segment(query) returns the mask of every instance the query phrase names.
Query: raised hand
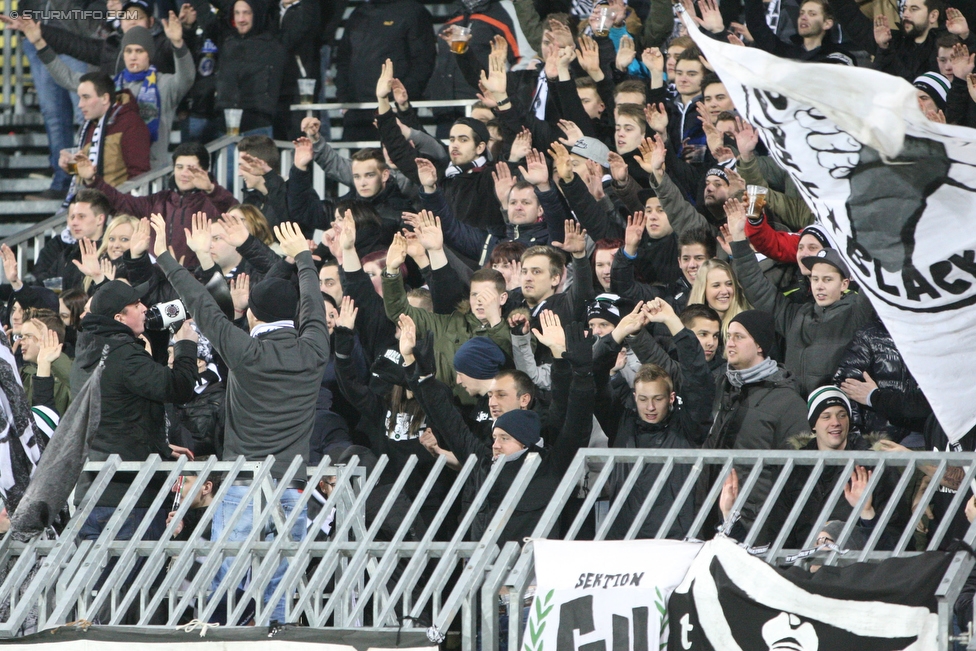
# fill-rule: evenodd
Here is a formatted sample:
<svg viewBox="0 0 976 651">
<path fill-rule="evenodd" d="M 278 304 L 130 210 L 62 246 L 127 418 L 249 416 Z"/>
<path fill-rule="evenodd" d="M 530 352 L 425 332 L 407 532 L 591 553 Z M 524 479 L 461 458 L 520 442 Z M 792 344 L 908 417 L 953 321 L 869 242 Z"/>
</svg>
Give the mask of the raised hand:
<svg viewBox="0 0 976 651">
<path fill-rule="evenodd" d="M 945 11 L 946 23 L 946 29 L 949 33 L 957 35 L 960 39 L 965 40 L 969 37 L 970 32 L 967 20 L 960 10 L 949 6 Z"/>
<path fill-rule="evenodd" d="M 950 56 L 950 63 L 954 77 L 962 79 L 967 78 L 969 74 L 973 72 L 974 68 L 974 58 L 976 58 L 976 54 L 970 54 L 966 43 L 958 43 L 953 46 Z"/>
<path fill-rule="evenodd" d="M 725 479 L 719 501 L 719 507 L 724 519 L 728 519 L 739 493 L 739 484 L 737 474 L 734 467 Z"/>
<path fill-rule="evenodd" d="M 444 238 L 439 217 L 434 215 L 425 209 L 420 214 L 420 225 L 418 233 L 418 237 L 421 243 L 427 251 L 434 250 L 443 250 Z"/>
<path fill-rule="evenodd" d="M 481 71 L 481 83 L 497 102 L 501 101 L 507 97 L 507 74 L 505 62 L 498 57 L 489 57 L 489 72 Z"/>
<path fill-rule="evenodd" d="M 558 123 L 559 128 L 566 134 L 566 138 L 560 138 L 560 142 L 570 147 L 571 147 L 580 139 L 584 137 L 582 130 L 572 121 L 561 119 Z"/>
<path fill-rule="evenodd" d="M 250 279 L 248 274 L 242 273 L 230 280 L 230 287 L 231 295 L 236 313 L 243 314 L 247 310 L 250 291 Z"/>
<path fill-rule="evenodd" d="M 380 74 L 376 84 L 376 96 L 378 100 L 387 100 L 392 91 L 392 81 L 394 77 L 393 70 L 393 62 L 388 57 L 382 65 Z"/>
<path fill-rule="evenodd" d="M 339 327 L 344 327 L 353 330 L 358 313 L 358 309 L 350 296 L 346 295 L 342 300 L 340 306 L 339 314 L 336 320 L 335 325 Z"/>
<path fill-rule="evenodd" d="M 225 238 L 227 242 L 236 248 L 244 244 L 250 235 L 245 222 L 238 216 L 232 213 L 223 213 L 219 220 L 219 224 L 225 231 Z"/>
<path fill-rule="evenodd" d="M 298 224 L 290 222 L 284 222 L 274 227 L 274 233 L 280 244 L 281 248 L 285 255 L 294 259 L 301 253 L 309 251 L 308 243 Z"/>
<path fill-rule="evenodd" d="M 698 7 L 703 18 L 697 22 L 705 29 L 716 34 L 723 32 L 725 28 L 723 19 L 716 0 L 698 0 Z"/>
<path fill-rule="evenodd" d="M 188 3 L 184 3 L 181 7 L 179 15 L 179 19 L 184 27 L 190 27 L 197 21 L 197 13 L 194 7 Z"/>
<path fill-rule="evenodd" d="M 847 501 L 853 508 L 857 503 L 866 490 L 873 472 L 868 470 L 862 466 L 856 466 L 850 481 L 845 487 L 844 493 Z M 869 495 L 864 504 L 860 517 L 865 520 L 873 520 L 875 513 L 873 506 L 873 496 Z"/>
<path fill-rule="evenodd" d="M 18 263 L 15 254 L 8 245 L 4 244 L 0 246 L 0 257 L 2 257 L 3 266 L 5 277 L 8 283 L 12 285 L 15 291 L 19 290 L 24 285 L 20 281 L 19 276 Z"/>
<path fill-rule="evenodd" d="M 406 241 L 402 234 L 396 233 L 387 251 L 386 264 L 387 273 L 392 275 L 400 273 L 400 267 L 404 264 L 406 257 Z"/>
<path fill-rule="evenodd" d="M 741 160 L 748 161 L 752 159 L 756 148 L 759 142 L 759 137 L 758 133 L 752 125 L 740 117 L 737 117 L 734 133 Z"/>
<path fill-rule="evenodd" d="M 208 194 L 212 193 L 215 187 L 207 172 L 198 167 L 192 167 L 193 178 L 192 182 L 194 187 L 203 191 Z M 242 160 L 246 155 L 247 154 L 242 154 Z"/>
<path fill-rule="evenodd" d="M 741 23 L 731 22 L 730 27 L 733 33 L 734 34 L 730 34 L 729 42 L 736 45 L 745 46 L 747 42 L 750 44 L 754 42 L 754 40 L 747 26 Z M 737 37 L 737 42 L 732 40 L 732 36 Z"/>
<path fill-rule="evenodd" d="M 436 190 L 437 184 L 437 173 L 434 164 L 429 160 L 422 158 L 415 159 L 418 176 L 425 193 L 431 194 Z"/>
<path fill-rule="evenodd" d="M 626 161 L 616 152 L 611 151 L 607 153 L 610 166 L 610 170 L 611 176 L 616 183 L 621 186 L 625 183 L 629 177 L 629 170 Z"/>
<path fill-rule="evenodd" d="M 841 390 L 852 400 L 860 404 L 867 405 L 869 397 L 872 391 L 878 388 L 877 384 L 865 370 L 862 374 L 863 380 L 858 380 L 854 378 L 845 379 L 840 386 Z"/>
<path fill-rule="evenodd" d="M 401 231 L 407 243 L 407 256 L 418 262 L 418 267 L 422 268 L 426 267 L 429 263 L 427 256 L 426 249 L 420 241 L 417 232 L 404 229 Z"/>
<path fill-rule="evenodd" d="M 561 143 L 554 141 L 551 145 L 549 152 L 549 156 L 553 159 L 556 172 L 559 177 L 564 183 L 571 183 L 575 174 L 572 168 L 572 162 L 569 151 Z"/>
<path fill-rule="evenodd" d="M 523 128 L 521 132 L 517 134 L 512 143 L 508 160 L 510 162 L 517 162 L 523 159 L 532 148 L 532 138 L 531 133 L 527 128 Z"/>
<path fill-rule="evenodd" d="M 646 226 L 646 217 L 642 211 L 636 211 L 633 215 L 628 217 L 625 233 L 625 250 L 628 255 L 632 256 L 636 255 L 644 234 Z"/>
<path fill-rule="evenodd" d="M 626 337 L 633 335 L 637 333 L 648 324 L 647 314 L 643 311 L 644 304 L 642 301 L 637 303 L 632 312 L 622 317 L 611 333 L 613 338 L 618 344 L 623 342 Z"/>
<path fill-rule="evenodd" d="M 142 218 L 136 227 L 130 240 L 130 256 L 134 259 L 138 259 L 148 250 L 151 238 L 150 224 L 148 218 Z"/>
<path fill-rule="evenodd" d="M 664 141 L 659 135 L 655 134 L 652 138 L 645 138 L 643 142 L 639 145 L 639 154 L 635 159 L 643 170 L 648 173 L 654 175 L 656 180 L 660 182 L 665 171 L 665 164 L 666 150 Z"/>
<path fill-rule="evenodd" d="M 205 254 L 209 254 L 212 237 L 209 219 L 205 212 L 197 212 L 191 216 L 191 223 L 192 231 L 184 228 L 186 241 L 189 249 L 198 255 Z"/>
<path fill-rule="evenodd" d="M 339 231 L 338 238 L 339 246 L 343 251 L 347 251 L 355 249 L 355 243 L 357 234 L 355 221 L 352 214 L 351 210 L 346 210 L 345 214 L 340 224 L 335 224 Z"/>
<path fill-rule="evenodd" d="M 544 155 L 537 150 L 532 150 L 526 154 L 526 167 L 519 167 L 519 172 L 526 181 L 536 186 L 546 186 L 548 189 L 549 177 L 549 172 Z"/>
<path fill-rule="evenodd" d="M 600 67 L 599 47 L 593 39 L 583 34 L 579 39 L 579 46 L 576 53 L 580 65 L 587 74 L 596 81 L 600 81 L 604 76 Z M 599 75 L 599 79 L 596 78 L 595 74 Z"/>
<path fill-rule="evenodd" d="M 164 219 L 160 213 L 152 213 L 150 223 L 155 234 L 154 249 L 154 254 L 157 258 L 167 251 L 166 224 Z"/>
<path fill-rule="evenodd" d="M 317 142 L 320 137 L 321 122 L 318 118 L 310 117 L 305 117 L 301 123 L 301 130 L 309 140 L 313 143 Z"/>
<path fill-rule="evenodd" d="M 395 102 L 401 110 L 406 110 L 409 106 L 409 98 L 408 91 L 400 80 L 395 78 L 391 80 L 391 87 Z"/>
<path fill-rule="evenodd" d="M 495 166 L 492 176 L 494 183 L 495 193 L 500 205 L 504 207 L 508 205 L 509 195 L 516 182 L 516 180 L 511 173 L 508 165 L 502 163 Z"/>
<path fill-rule="evenodd" d="M 571 254 L 576 258 L 585 257 L 586 235 L 586 230 L 582 228 L 574 219 L 569 219 L 565 221 L 565 232 L 563 242 L 551 242 L 553 246 Z"/>
<path fill-rule="evenodd" d="M 874 36 L 877 46 L 881 49 L 886 49 L 890 43 L 892 38 L 892 34 L 887 17 L 883 15 L 875 16 L 874 23 Z"/>
<path fill-rule="evenodd" d="M 79 178 L 83 181 L 90 181 L 96 174 L 95 168 L 87 156 L 80 153 L 75 155 L 75 161 Z"/>
<path fill-rule="evenodd" d="M 184 45 L 183 35 L 183 24 L 174 11 L 170 10 L 168 19 L 162 19 L 165 34 L 176 50 Z"/>
<path fill-rule="evenodd" d="M 728 222 L 728 230 L 733 241 L 739 241 L 746 240 L 745 227 L 747 217 L 745 208 L 739 200 L 733 198 L 726 201 L 724 207 Z"/>
<path fill-rule="evenodd" d="M 109 258 L 103 258 L 99 260 L 101 276 L 104 280 L 110 281 L 115 280 L 116 274 L 116 268 L 114 263 Z"/>
<path fill-rule="evenodd" d="M 668 114 L 663 103 L 656 104 L 648 104 L 645 108 L 645 117 L 652 130 L 659 134 L 664 135 L 667 131 L 669 120 Z"/>
<path fill-rule="evenodd" d="M 622 72 L 625 72 L 636 57 L 636 49 L 634 41 L 630 36 L 625 35 L 621 37 L 616 55 L 615 64 L 617 69 Z"/>
<path fill-rule="evenodd" d="M 533 328 L 532 332 L 540 343 L 548 348 L 552 353 L 553 357 L 557 359 L 561 358 L 566 349 L 566 337 L 560 321 L 559 316 L 550 310 L 543 310 L 540 316 L 540 322 L 542 330 Z"/>
<path fill-rule="evenodd" d="M 42 362 L 50 365 L 60 357 L 63 347 L 56 332 L 48 328 L 40 320 L 34 320 L 34 323 L 40 331 L 40 346 L 37 361 L 39 368 Z"/>
<path fill-rule="evenodd" d="M 81 254 L 81 261 L 76 260 L 72 260 L 73 264 L 85 275 L 91 277 L 96 283 L 100 283 L 103 279 L 97 253 L 97 247 L 94 242 L 87 238 L 83 238 L 78 242 Z"/>
<path fill-rule="evenodd" d="M 526 335 L 529 333 L 530 323 L 529 315 L 525 312 L 516 310 L 509 314 L 507 321 L 513 335 Z"/>
<path fill-rule="evenodd" d="M 416 326 L 412 318 L 404 313 L 399 316 L 398 325 L 400 330 L 399 343 L 399 349 L 401 354 L 404 358 L 404 365 L 409 366 L 408 359 L 412 364 L 414 350 L 416 343 Z"/>
<path fill-rule="evenodd" d="M 295 167 L 305 172 L 313 159 L 313 141 L 305 136 L 293 141 L 294 148 L 293 163 Z"/>
<path fill-rule="evenodd" d="M 666 301 L 660 297 L 646 303 L 642 309 L 648 322 L 661 323 L 667 325 L 673 336 L 681 331 L 684 327 L 671 305 Z"/>
<path fill-rule="evenodd" d="M 642 62 L 649 70 L 653 74 L 663 75 L 665 67 L 665 59 L 663 54 L 659 48 L 655 47 L 653 48 L 645 48 L 641 55 Z"/>
</svg>

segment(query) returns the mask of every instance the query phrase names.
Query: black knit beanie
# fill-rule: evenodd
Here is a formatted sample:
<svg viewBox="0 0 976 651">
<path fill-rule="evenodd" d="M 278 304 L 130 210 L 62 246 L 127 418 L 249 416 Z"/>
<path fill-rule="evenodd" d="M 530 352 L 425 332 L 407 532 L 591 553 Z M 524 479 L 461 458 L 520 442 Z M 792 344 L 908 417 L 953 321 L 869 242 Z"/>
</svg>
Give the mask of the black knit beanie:
<svg viewBox="0 0 976 651">
<path fill-rule="evenodd" d="M 252 287 L 248 302 L 248 306 L 258 320 L 268 323 L 284 320 L 295 320 L 298 306 L 298 293 L 290 282 L 279 278 L 266 278 Z"/>
<path fill-rule="evenodd" d="M 740 313 L 733 318 L 730 323 L 738 323 L 743 326 L 761 349 L 765 359 L 770 359 L 775 343 L 775 328 L 773 318 L 769 313 L 759 310 L 748 310 Z"/>
</svg>

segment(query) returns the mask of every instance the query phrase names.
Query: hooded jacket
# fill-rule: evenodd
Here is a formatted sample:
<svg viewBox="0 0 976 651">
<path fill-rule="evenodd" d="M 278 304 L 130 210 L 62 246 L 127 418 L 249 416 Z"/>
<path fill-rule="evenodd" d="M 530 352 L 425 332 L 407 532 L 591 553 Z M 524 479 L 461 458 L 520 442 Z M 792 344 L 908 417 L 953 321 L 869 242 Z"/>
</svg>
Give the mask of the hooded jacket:
<svg viewBox="0 0 976 651">
<path fill-rule="evenodd" d="M 320 38 L 321 16 L 320 3 L 313 0 L 299 0 L 276 12 L 278 5 L 274 6 L 273 15 L 278 18 L 271 26 L 273 32 L 286 51 L 286 56 L 280 95 L 295 97 L 299 96 L 298 78 L 318 78 L 320 66 Z"/>
<path fill-rule="evenodd" d="M 755 309 L 763 310 L 773 315 L 777 332 L 786 339 L 785 365 L 796 377 L 796 389 L 801 397 L 805 397 L 816 388 L 831 382 L 846 347 L 852 340 L 857 329 L 874 318 L 874 311 L 866 295 L 849 292 L 829 306 L 822 307 L 814 303 L 795 303 L 785 296 L 763 273 L 758 262 L 747 241 L 732 241 L 733 268 L 747 298 Z"/>
<path fill-rule="evenodd" d="M 108 348 L 101 383 L 101 419 L 90 449 L 90 460 L 102 461 L 117 453 L 123 461 L 144 461 L 153 453 L 166 459 L 172 455 L 166 438 L 164 403 L 182 403 L 192 400 L 197 379 L 196 344 L 191 341 L 177 341 L 174 347 L 174 365 L 172 369 L 154 361 L 131 329 L 109 317 L 89 314 L 81 321 L 84 337 L 80 336 L 71 374 L 72 393 L 76 394 L 102 358 L 104 346 Z M 117 473 L 99 499 L 97 506 L 117 506 L 134 477 L 132 473 Z M 136 507 L 149 507 L 164 479 L 159 476 L 139 498 Z"/>
<path fill-rule="evenodd" d="M 286 50 L 273 34 L 266 30 L 267 5 L 261 0 L 245 0 L 253 9 L 253 22 L 250 30 L 241 36 L 233 27 L 221 45 L 219 68 L 216 81 L 216 109 L 237 108 L 243 109 L 241 128 L 242 133 L 255 128 L 270 126 L 276 111 L 286 63 Z"/>
<path fill-rule="evenodd" d="M 169 183 L 169 188 L 144 197 L 138 197 L 127 194 L 122 194 L 97 175 L 89 186 L 99 190 L 107 197 L 115 213 L 127 213 L 139 218 L 148 217 L 154 213 L 162 214 L 167 224 L 167 241 L 179 257 L 185 256 L 184 264 L 191 267 L 199 264 L 195 254 L 187 245 L 184 230 L 191 228 L 192 215 L 198 212 L 205 212 L 211 221 L 216 221 L 219 217 L 239 203 L 229 191 L 215 183 L 213 191 L 208 194 L 200 190 L 194 189 L 184 192 L 178 190 L 172 178 Z"/>
<path fill-rule="evenodd" d="M 388 58 L 392 60 L 396 74 L 405 87 L 411 99 L 420 100 L 434 70 L 436 51 L 436 41 L 431 14 L 425 6 L 415 0 L 376 0 L 359 4 L 346 21 L 343 35 L 336 53 L 336 81 L 337 100 L 341 102 L 375 101 L 375 87 L 384 61 Z"/>
</svg>

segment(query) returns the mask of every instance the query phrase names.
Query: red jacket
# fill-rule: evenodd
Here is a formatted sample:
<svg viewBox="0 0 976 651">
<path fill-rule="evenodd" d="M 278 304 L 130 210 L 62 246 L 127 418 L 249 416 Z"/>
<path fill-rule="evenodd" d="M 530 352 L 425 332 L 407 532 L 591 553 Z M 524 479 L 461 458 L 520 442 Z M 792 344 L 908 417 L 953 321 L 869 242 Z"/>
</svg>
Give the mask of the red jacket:
<svg viewBox="0 0 976 651">
<path fill-rule="evenodd" d="M 147 126 L 140 116 L 137 103 L 131 93 L 126 89 L 118 93 L 115 103 L 109 108 L 104 127 L 105 131 L 101 138 L 97 171 L 109 185 L 116 186 L 150 170 L 150 134 Z M 82 152 L 88 155 L 97 121 L 90 121 L 82 139 Z"/>
<path fill-rule="evenodd" d="M 756 251 L 778 262 L 795 263 L 798 246 L 801 234 L 797 233 L 783 232 L 774 229 L 763 216 L 758 224 L 753 224 L 752 220 L 746 219 L 745 232 L 750 242 L 754 247 Z"/>
<path fill-rule="evenodd" d="M 177 190 L 171 180 L 171 189 L 164 190 L 145 197 L 138 197 L 121 193 L 97 175 L 90 186 L 101 191 L 105 194 L 116 213 L 130 214 L 138 218 L 149 218 L 152 213 L 160 213 L 167 223 L 167 241 L 174 251 L 178 260 L 185 255 L 184 264 L 188 267 L 196 266 L 198 261 L 195 255 L 187 246 L 184 229 L 191 229 L 193 213 L 203 211 L 212 222 L 239 203 L 232 193 L 215 183 L 213 191 L 207 194 L 199 190 L 192 190 L 184 193 Z M 153 231 L 151 247 L 154 243 L 155 235 Z"/>
</svg>

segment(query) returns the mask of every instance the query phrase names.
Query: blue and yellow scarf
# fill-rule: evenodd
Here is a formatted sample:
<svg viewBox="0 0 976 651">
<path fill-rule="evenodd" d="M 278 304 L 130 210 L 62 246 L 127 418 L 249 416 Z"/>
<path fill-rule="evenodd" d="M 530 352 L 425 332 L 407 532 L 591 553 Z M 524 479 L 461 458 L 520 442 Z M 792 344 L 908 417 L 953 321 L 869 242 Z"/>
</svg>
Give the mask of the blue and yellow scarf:
<svg viewBox="0 0 976 651">
<path fill-rule="evenodd" d="M 142 72 L 132 73 L 125 68 L 115 77 L 116 90 L 121 90 L 131 83 L 140 82 L 141 86 L 136 97 L 139 109 L 140 116 L 146 124 L 150 132 L 152 143 L 156 142 L 159 135 L 159 125 L 161 109 L 161 99 L 157 83 L 157 68 L 151 64 L 148 69 Z"/>
</svg>

